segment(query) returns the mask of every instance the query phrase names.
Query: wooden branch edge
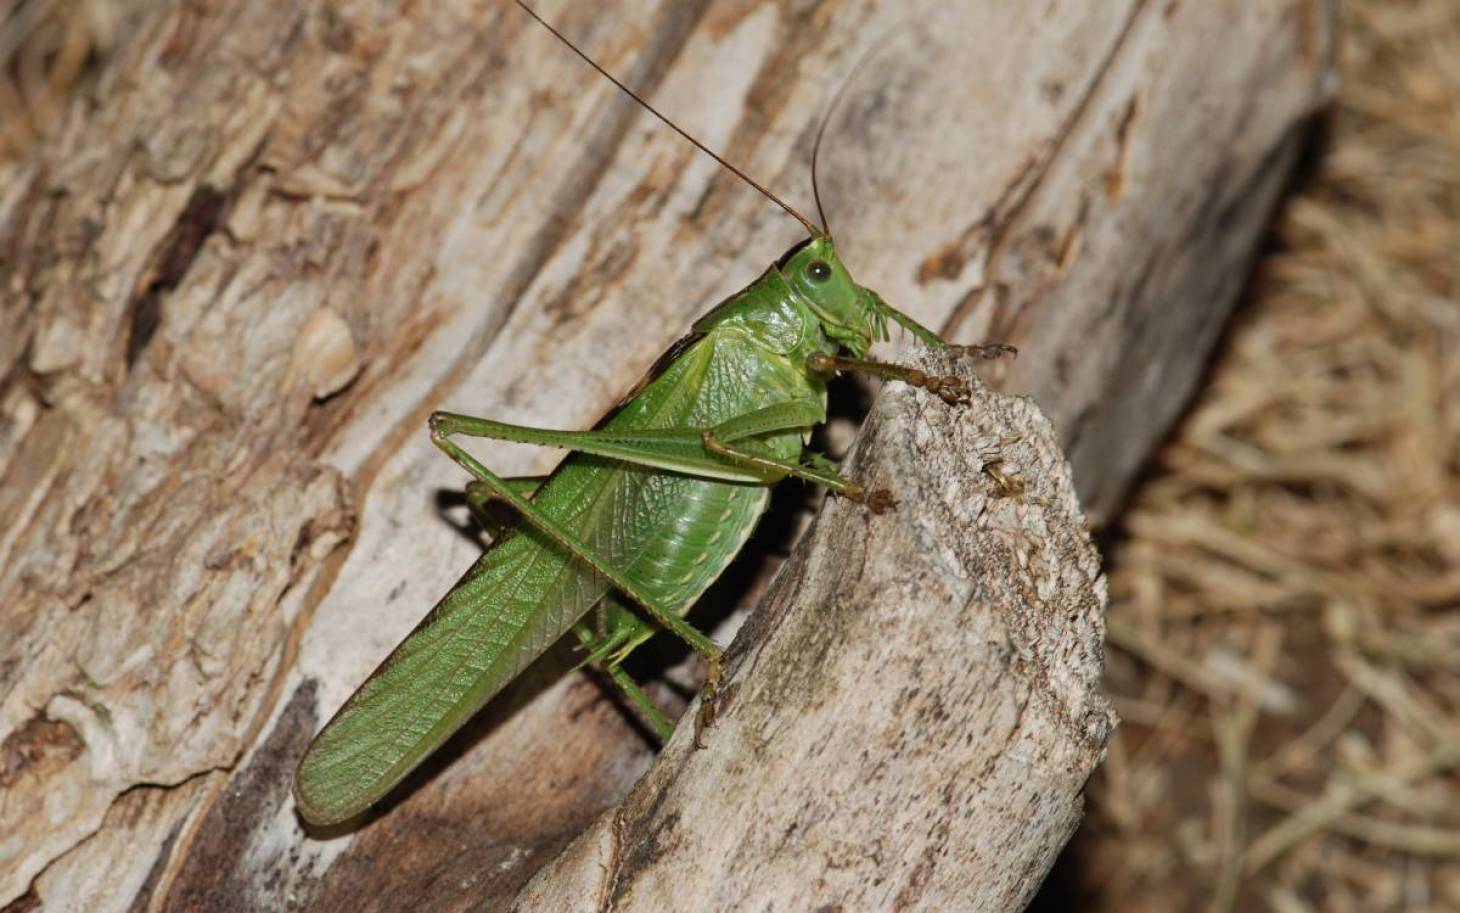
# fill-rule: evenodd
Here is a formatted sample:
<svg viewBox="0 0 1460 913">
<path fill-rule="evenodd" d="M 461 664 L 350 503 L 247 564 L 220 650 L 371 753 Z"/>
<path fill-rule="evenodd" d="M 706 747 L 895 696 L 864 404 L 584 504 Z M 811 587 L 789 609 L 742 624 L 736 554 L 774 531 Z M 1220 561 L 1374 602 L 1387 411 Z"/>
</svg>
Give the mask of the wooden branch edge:
<svg viewBox="0 0 1460 913">
<path fill-rule="evenodd" d="M 921 390 L 890 382 L 878 397 L 845 466 L 853 479 L 892 491 L 898 508 L 882 516 L 831 497 L 730 649 L 726 686 L 704 750 L 694 750 L 689 726 L 682 726 L 632 793 L 533 877 L 514 901 L 516 911 L 802 909 L 1015 910 L 1029 902 L 1079 821 L 1084 783 L 1102 756 L 1116 719 L 1102 691 L 1105 584 L 1054 429 L 1032 399 L 990 391 L 965 362 L 956 365 L 924 352 L 917 359 L 930 372 L 961 374 L 972 387 L 971 403 L 954 407 Z"/>
</svg>

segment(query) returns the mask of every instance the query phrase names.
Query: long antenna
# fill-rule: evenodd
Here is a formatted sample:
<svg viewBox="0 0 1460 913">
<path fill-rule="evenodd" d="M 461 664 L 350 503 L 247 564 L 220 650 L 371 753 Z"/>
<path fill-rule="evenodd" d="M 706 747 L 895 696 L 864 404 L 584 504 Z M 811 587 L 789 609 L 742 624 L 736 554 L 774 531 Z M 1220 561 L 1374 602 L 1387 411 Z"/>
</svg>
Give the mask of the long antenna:
<svg viewBox="0 0 1460 913">
<path fill-rule="evenodd" d="M 831 105 L 818 128 L 814 144 L 811 165 L 811 179 L 813 187 L 813 195 L 823 232 L 828 237 L 832 236 L 820 194 L 817 173 L 819 153 L 826 128 L 844 92 L 849 79 L 838 92 Z"/>
<path fill-rule="evenodd" d="M 516 4 L 589 65 L 644 108 L 694 146 L 754 188 L 799 221 L 813 237 L 820 237 L 824 233 L 798 211 L 677 125 L 586 54 L 557 29 L 545 20 L 522 0 L 515 0 Z"/>
<path fill-rule="evenodd" d="M 874 41 L 853 66 L 851 71 L 836 92 L 818 128 L 813 148 L 811 167 L 811 178 L 813 186 L 813 193 L 824 236 L 830 237 L 831 233 L 828 221 L 822 203 L 817 175 L 817 168 L 819 153 L 824 135 L 832 117 L 841 103 L 855 77 L 882 43 Z"/>
</svg>

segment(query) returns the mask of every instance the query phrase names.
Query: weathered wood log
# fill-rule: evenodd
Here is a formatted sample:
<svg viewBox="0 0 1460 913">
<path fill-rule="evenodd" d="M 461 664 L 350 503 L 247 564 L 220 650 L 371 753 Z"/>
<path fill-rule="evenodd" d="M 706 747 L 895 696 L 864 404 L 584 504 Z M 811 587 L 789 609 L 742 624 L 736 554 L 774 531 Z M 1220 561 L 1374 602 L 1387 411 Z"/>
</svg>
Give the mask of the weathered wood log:
<svg viewBox="0 0 1460 913">
<path fill-rule="evenodd" d="M 424 415 L 440 406 L 544 425 L 589 425 L 697 315 L 754 276 L 796 239 L 790 220 L 631 107 L 507 3 L 422 4 L 382 18 L 371 5 L 139 4 L 91 99 L 79 99 L 40 157 L 0 170 L 0 807 L 0 904 L 23 896 L 55 909 L 373 908 L 412 902 L 442 909 L 510 895 L 633 786 L 653 758 L 646 741 L 590 680 L 542 663 L 366 827 L 321 839 L 300 830 L 288 793 L 293 764 L 312 732 L 472 559 L 480 543 L 450 530 L 435 496 L 463 481 L 426 443 Z M 1321 2 L 1109 4 L 637 2 L 602 6 L 563 1 L 542 11 L 684 125 L 805 210 L 811 208 L 806 168 L 818 118 L 846 82 L 821 160 L 822 192 L 844 258 L 865 285 L 960 340 L 1000 338 L 1024 349 L 1000 383 L 1035 395 L 1059 427 L 1087 508 L 1102 518 L 1194 384 L 1330 73 L 1330 5 Z M 501 447 L 489 456 L 509 473 L 544 468 L 553 459 Z"/>
</svg>

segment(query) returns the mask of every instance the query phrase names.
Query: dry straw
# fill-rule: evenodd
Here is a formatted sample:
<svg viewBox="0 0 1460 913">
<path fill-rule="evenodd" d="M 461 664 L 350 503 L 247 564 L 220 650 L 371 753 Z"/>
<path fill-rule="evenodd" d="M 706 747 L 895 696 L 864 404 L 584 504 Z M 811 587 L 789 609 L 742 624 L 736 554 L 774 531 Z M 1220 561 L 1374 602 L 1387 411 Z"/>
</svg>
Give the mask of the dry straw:
<svg viewBox="0 0 1460 913">
<path fill-rule="evenodd" d="M 1125 721 L 1093 790 L 1092 814 L 1069 859 L 1094 910 L 1460 911 L 1460 223 L 1460 5 L 1450 0 L 1351 0 L 1343 6 L 1340 97 L 1305 178 L 1279 217 L 1272 245 L 1202 396 L 1130 506 L 1111 556 L 1110 683 Z"/>
</svg>

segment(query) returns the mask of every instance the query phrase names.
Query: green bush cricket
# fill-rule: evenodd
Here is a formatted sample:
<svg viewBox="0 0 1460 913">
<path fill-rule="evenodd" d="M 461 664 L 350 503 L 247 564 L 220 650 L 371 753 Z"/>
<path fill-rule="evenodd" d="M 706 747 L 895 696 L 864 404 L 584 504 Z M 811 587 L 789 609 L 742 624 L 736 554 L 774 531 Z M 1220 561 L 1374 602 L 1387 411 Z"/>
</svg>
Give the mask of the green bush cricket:
<svg viewBox="0 0 1460 913">
<path fill-rule="evenodd" d="M 869 491 L 840 475 L 834 462 L 806 448 L 811 429 L 826 420 L 826 382 L 839 371 L 859 372 L 922 386 L 953 405 L 968 401 L 968 390 L 960 380 L 864 359 L 871 344 L 888 338 L 889 320 L 927 344 L 963 355 L 994 357 L 1013 350 L 1004 345 L 953 346 L 854 281 L 837 254 L 817 197 L 821 228 L 686 133 L 612 76 L 520 0 L 516 3 L 604 76 L 674 130 L 801 222 L 809 235 L 749 285 L 696 322 L 614 412 L 589 431 L 555 431 L 442 412 L 430 416 L 432 441 L 472 476 L 467 499 L 478 513 L 493 499 L 509 504 L 516 517 L 445 596 L 353 695 L 315 738 L 299 765 L 295 789 L 299 813 L 310 824 L 327 825 L 351 819 L 384 796 L 550 645 L 571 629 L 590 663 L 598 664 L 657 734 L 667 739 L 673 725 L 621 668 L 628 654 L 662 628 L 706 658 L 707 670 L 694 737 L 712 722 L 720 676 L 720 648 L 682 617 L 746 543 L 768 502 L 770 487 L 787 476 L 808 480 L 879 512 L 894 507 L 886 491 Z M 498 477 L 458 445 L 457 435 L 564 448 L 571 453 L 543 480 Z"/>
</svg>

